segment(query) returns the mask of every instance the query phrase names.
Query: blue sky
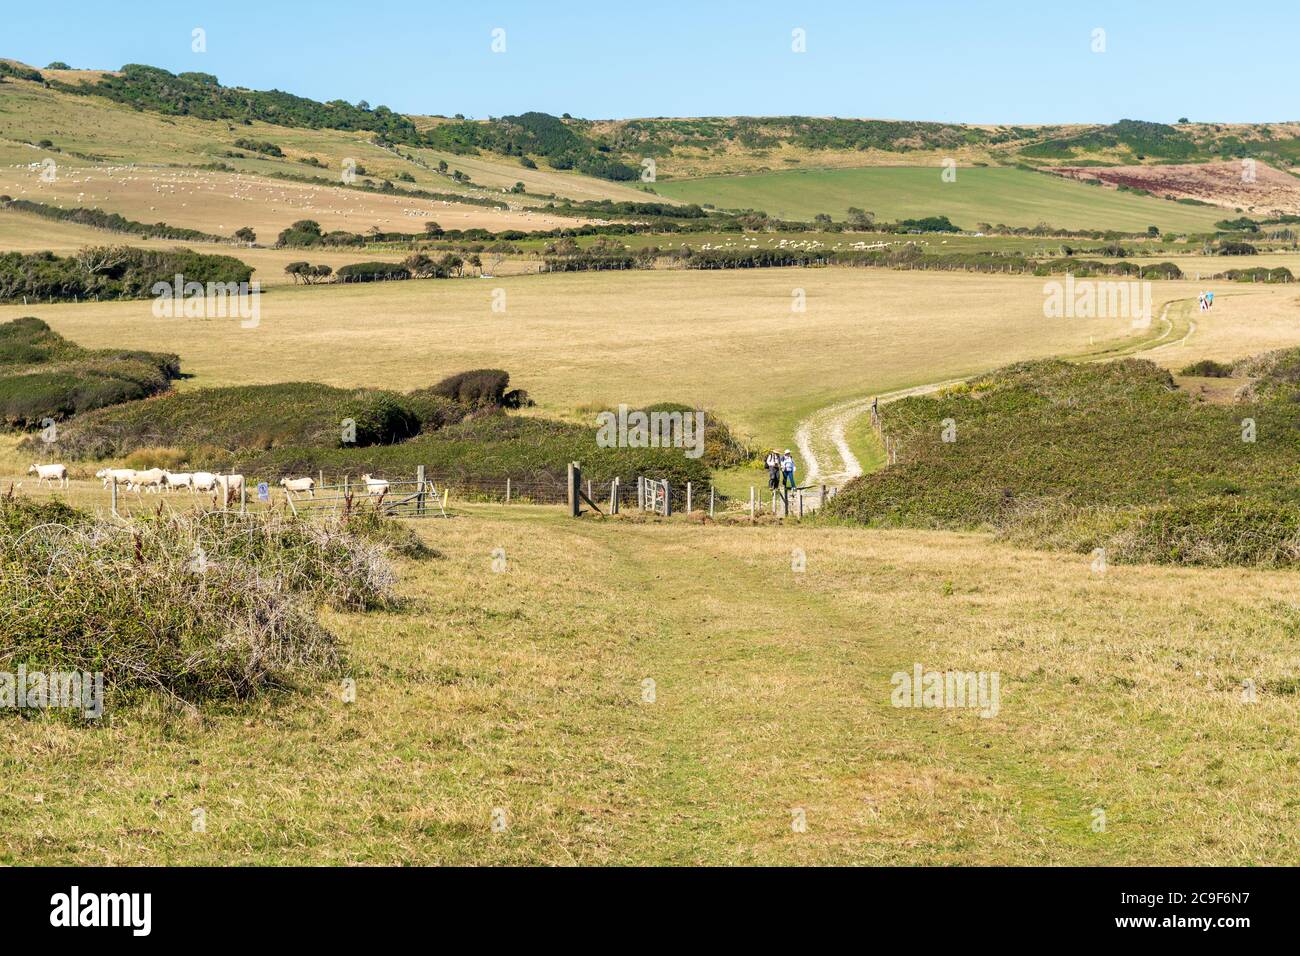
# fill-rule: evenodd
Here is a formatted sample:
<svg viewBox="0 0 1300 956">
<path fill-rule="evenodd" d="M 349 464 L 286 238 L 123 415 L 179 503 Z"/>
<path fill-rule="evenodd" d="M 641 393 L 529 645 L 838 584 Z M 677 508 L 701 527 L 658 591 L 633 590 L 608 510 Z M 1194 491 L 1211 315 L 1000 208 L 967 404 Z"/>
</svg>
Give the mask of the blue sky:
<svg viewBox="0 0 1300 956">
<path fill-rule="evenodd" d="M 1300 3 L 1145 0 L 1070 4 L 1062 0 L 910 0 L 803 3 L 725 0 L 582 3 L 337 0 L 263 0 L 24 3 L 5 3 L 0 54 L 40 66 L 57 59 L 79 67 L 116 68 L 129 61 L 216 74 L 226 85 L 281 89 L 319 99 L 365 100 L 401 111 L 486 116 L 537 110 L 588 117 L 799 114 L 1003 123 L 1110 122 L 1118 119 L 1248 121 L 1300 119 L 1290 68 L 1300 24 Z M 192 52 L 191 31 L 206 30 L 207 53 Z M 806 53 L 792 53 L 792 30 L 806 30 Z M 492 53 L 492 30 L 505 30 L 505 53 Z M 1105 30 L 1105 52 L 1092 52 L 1094 29 Z"/>
</svg>

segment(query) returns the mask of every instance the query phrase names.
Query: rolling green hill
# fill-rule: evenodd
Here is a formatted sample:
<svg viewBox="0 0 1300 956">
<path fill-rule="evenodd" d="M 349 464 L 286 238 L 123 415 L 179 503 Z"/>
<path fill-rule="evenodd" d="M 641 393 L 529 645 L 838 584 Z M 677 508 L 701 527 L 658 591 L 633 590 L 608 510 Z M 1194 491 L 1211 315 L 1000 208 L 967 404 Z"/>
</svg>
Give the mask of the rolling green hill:
<svg viewBox="0 0 1300 956">
<path fill-rule="evenodd" d="M 781 218 L 808 220 L 822 212 L 842 220 L 851 205 L 873 212 L 880 221 L 944 214 L 960 227 L 971 229 L 981 222 L 1029 227 L 1043 221 L 1057 227 L 1141 231 L 1154 224 L 1164 231 L 1211 231 L 1222 211 L 1118 192 L 1019 169 L 1007 168 L 959 168 L 954 182 L 944 182 L 936 167 L 872 167 L 853 169 L 795 170 L 761 174 L 657 182 L 655 190 L 666 197 L 725 208 L 753 208 Z"/>
</svg>

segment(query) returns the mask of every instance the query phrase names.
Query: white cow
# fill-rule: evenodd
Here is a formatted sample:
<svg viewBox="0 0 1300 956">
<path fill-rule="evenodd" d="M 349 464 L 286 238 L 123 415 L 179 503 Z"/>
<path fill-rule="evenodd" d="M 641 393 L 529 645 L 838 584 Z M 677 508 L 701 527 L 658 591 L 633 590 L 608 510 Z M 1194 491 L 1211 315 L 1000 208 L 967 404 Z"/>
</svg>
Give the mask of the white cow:
<svg viewBox="0 0 1300 956">
<path fill-rule="evenodd" d="M 307 492 L 310 496 L 314 498 L 315 479 L 308 477 L 294 479 L 282 478 L 279 483 L 288 492 Z"/>
<path fill-rule="evenodd" d="M 191 486 L 192 490 L 200 492 L 211 492 L 216 489 L 217 481 L 217 477 L 215 474 L 206 472 L 196 472 L 191 474 Z"/>
<path fill-rule="evenodd" d="M 166 486 L 166 474 L 163 469 L 154 468 L 152 469 L 135 471 L 131 483 L 131 489 L 138 493 L 142 487 L 149 493 L 156 493 Z"/>
<path fill-rule="evenodd" d="M 62 487 L 67 487 L 68 479 L 66 466 L 59 464 L 32 464 L 28 470 L 28 474 L 35 473 L 38 477 L 38 487 L 41 482 L 59 482 Z"/>
<path fill-rule="evenodd" d="M 389 483 L 387 480 L 374 478 L 368 474 L 362 474 L 362 480 L 366 483 L 368 495 L 385 495 L 389 490 Z"/>
<path fill-rule="evenodd" d="M 169 488 L 188 488 L 192 494 L 194 490 L 193 483 L 193 473 L 173 473 L 169 471 L 165 471 L 166 483 Z"/>
</svg>

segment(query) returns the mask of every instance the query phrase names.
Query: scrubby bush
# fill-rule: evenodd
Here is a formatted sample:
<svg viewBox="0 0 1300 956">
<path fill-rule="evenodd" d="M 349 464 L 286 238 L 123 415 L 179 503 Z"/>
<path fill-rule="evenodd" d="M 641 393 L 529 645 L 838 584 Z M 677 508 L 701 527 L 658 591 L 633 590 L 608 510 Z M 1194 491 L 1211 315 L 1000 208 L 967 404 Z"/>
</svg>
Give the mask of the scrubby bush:
<svg viewBox="0 0 1300 956">
<path fill-rule="evenodd" d="M 516 408 L 530 403 L 526 391 L 509 389 L 509 373 L 500 369 L 478 369 L 455 374 L 444 379 L 431 387 L 431 391 L 461 404 L 473 406 L 491 405 L 510 408 Z"/>
<path fill-rule="evenodd" d="M 38 318 L 26 317 L 0 325 L 0 416 L 6 426 L 23 429 L 41 426 L 46 419 L 61 420 L 72 415 L 153 395 L 168 389 L 172 379 L 179 376 L 179 360 L 174 354 L 113 350 L 86 350 L 63 338 Z"/>
<path fill-rule="evenodd" d="M 355 425 L 355 445 L 359 447 L 394 443 L 406 440 L 419 432 L 421 423 L 415 413 L 405 405 L 402 397 L 390 392 L 365 391 L 357 393 L 344 407 L 344 417 L 353 421 Z M 340 446 L 354 443 L 339 441 Z"/>
<path fill-rule="evenodd" d="M 1112 560 L 1280 565 L 1296 563 L 1295 531 L 1300 495 L 1293 482 L 1294 450 L 1300 441 L 1300 350 L 1287 350 L 1232 367 L 1233 374 L 1257 373 L 1249 404 L 1228 408 L 1198 403 L 1174 387 L 1169 373 L 1149 362 L 1132 359 L 1095 365 L 1074 365 L 1061 361 L 1024 363 L 994 372 L 938 396 L 904 399 L 883 409 L 884 429 L 897 445 L 899 464 L 851 482 L 825 509 L 827 514 L 870 525 L 994 530 L 1019 542 L 1086 550 L 1103 546 Z M 945 443 L 940 436 L 946 419 L 957 423 L 957 441 Z M 1255 441 L 1242 442 L 1242 419 L 1256 421 Z"/>
<path fill-rule="evenodd" d="M 72 458 L 121 457 L 142 449 L 161 446 L 186 450 L 189 461 L 206 470 L 227 466 L 235 453 L 289 447 L 338 448 L 345 418 L 356 420 L 359 444 L 366 445 L 402 440 L 423 430 L 432 431 L 462 419 L 471 409 L 423 390 L 405 396 L 387 392 L 341 389 L 316 383 L 289 383 L 269 385 L 236 386 L 171 393 L 146 402 L 133 402 L 80 415 L 60 429 L 50 452 Z"/>
<path fill-rule="evenodd" d="M 361 262 L 342 266 L 335 273 L 337 281 L 344 283 L 401 280 L 411 279 L 411 273 L 405 266 L 396 263 L 380 262 Z"/>
<path fill-rule="evenodd" d="M 275 515 L 177 514 L 145 517 L 124 525 L 56 506 L 8 498 L 0 501 L 0 638 L 6 663 L 50 670 L 103 671 L 108 698 L 122 699 L 140 691 L 157 691 L 187 702 L 245 697 L 298 676 L 337 673 L 340 659 L 336 640 L 318 621 L 312 605 L 319 601 L 350 610 L 380 606 L 392 600 L 393 573 L 383 547 L 354 534 L 338 521 L 315 523 Z"/>
<path fill-rule="evenodd" d="M 1208 359 L 1204 359 L 1184 367 L 1180 370 L 1179 374 L 1185 376 L 1210 377 L 1229 377 L 1232 373 L 1231 366 Z"/>
</svg>

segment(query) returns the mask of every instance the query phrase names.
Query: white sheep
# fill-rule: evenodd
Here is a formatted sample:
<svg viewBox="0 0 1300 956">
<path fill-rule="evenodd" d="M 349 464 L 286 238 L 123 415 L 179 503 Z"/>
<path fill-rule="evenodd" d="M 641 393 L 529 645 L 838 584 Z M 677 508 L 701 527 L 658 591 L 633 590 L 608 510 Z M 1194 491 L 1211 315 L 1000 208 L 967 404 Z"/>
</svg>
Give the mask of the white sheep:
<svg viewBox="0 0 1300 956">
<path fill-rule="evenodd" d="M 170 488 L 187 488 L 193 493 L 193 473 L 173 473 L 169 471 L 164 471 L 167 486 Z"/>
<path fill-rule="evenodd" d="M 102 479 L 104 488 L 108 488 L 110 484 L 121 485 L 125 484 L 129 486 L 133 484 L 136 472 L 132 469 L 118 468 L 101 469 L 95 473 L 95 477 Z"/>
<path fill-rule="evenodd" d="M 366 483 L 368 495 L 384 495 L 388 493 L 389 489 L 389 483 L 387 480 L 374 478 L 368 474 L 362 474 L 362 480 Z"/>
<path fill-rule="evenodd" d="M 310 496 L 314 498 L 315 479 L 309 477 L 292 479 L 288 478 L 282 478 L 279 483 L 284 488 L 286 492 L 307 492 Z"/>
<path fill-rule="evenodd" d="M 221 492 L 225 501 L 229 503 L 239 496 L 244 484 L 244 476 L 240 474 L 226 474 L 216 476 L 217 489 Z"/>
<path fill-rule="evenodd" d="M 34 473 L 38 475 L 38 487 L 41 482 L 59 482 L 62 487 L 67 487 L 68 479 L 66 466 L 62 464 L 32 464 L 28 471 L 29 474 Z"/>
<path fill-rule="evenodd" d="M 196 472 L 191 474 L 191 486 L 192 490 L 200 492 L 211 492 L 215 490 L 217 482 L 217 477 L 215 474 L 206 472 Z"/>
<path fill-rule="evenodd" d="M 154 468 L 152 469 L 135 471 L 130 485 L 131 489 L 138 493 L 142 487 L 149 493 L 159 492 L 166 485 L 166 474 L 162 469 Z"/>
</svg>

